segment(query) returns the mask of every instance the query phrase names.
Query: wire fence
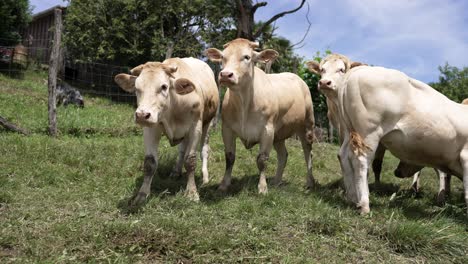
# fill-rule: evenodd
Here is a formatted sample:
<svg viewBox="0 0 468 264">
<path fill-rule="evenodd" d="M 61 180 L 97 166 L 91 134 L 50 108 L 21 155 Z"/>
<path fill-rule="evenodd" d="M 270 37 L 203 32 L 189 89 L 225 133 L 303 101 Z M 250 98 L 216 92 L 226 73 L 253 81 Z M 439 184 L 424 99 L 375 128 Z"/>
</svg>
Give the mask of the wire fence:
<svg viewBox="0 0 468 264">
<path fill-rule="evenodd" d="M 130 94 L 122 90 L 114 81 L 114 76 L 120 73 L 129 73 L 130 67 L 92 62 L 81 62 L 65 56 L 64 60 L 58 74 L 59 81 L 65 82 L 77 89 L 82 93 L 104 97 L 108 98 L 114 101 L 135 103 L 136 99 L 134 94 Z M 50 49 L 41 47 L 33 46 L 26 47 L 22 45 L 14 46 L 0 46 L 0 73 L 13 78 L 24 78 L 24 74 L 26 70 L 47 71 L 49 66 Z"/>
<path fill-rule="evenodd" d="M 108 98 L 116 102 L 124 102 L 136 105 L 136 96 L 122 90 L 114 81 L 115 74 L 124 73 L 129 73 L 131 69 L 127 66 L 114 65 L 92 62 L 81 62 L 65 56 L 61 69 L 58 73 L 59 82 L 65 82 L 78 90 L 84 94 Z M 9 46 L 0 46 L 0 73 L 15 78 L 24 78 L 24 73 L 28 70 L 43 71 L 47 71 L 49 66 L 49 62 L 50 50 L 47 48 L 31 46 L 28 47 L 20 46 L 13 47 Z M 323 113 L 315 113 L 316 119 L 316 130 L 315 132 L 317 141 L 326 141 L 328 137 L 328 120 L 321 120 Z M 215 64 L 209 63 L 215 73 L 215 77 L 220 70 L 219 65 Z M 220 96 L 224 96 L 225 88 L 220 87 L 221 92 Z"/>
</svg>

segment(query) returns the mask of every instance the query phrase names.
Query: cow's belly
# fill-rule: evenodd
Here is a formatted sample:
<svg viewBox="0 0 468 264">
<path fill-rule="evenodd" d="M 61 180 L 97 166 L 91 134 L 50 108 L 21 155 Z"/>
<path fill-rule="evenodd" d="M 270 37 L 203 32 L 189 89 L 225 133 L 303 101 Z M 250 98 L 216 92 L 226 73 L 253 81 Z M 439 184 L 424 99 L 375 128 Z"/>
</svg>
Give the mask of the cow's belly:
<svg viewBox="0 0 468 264">
<path fill-rule="evenodd" d="M 251 119 L 244 123 L 240 122 L 229 122 L 229 126 L 237 137 L 239 138 L 247 149 L 251 148 L 260 142 L 265 125 L 260 121 L 255 122 L 255 121 Z"/>
<path fill-rule="evenodd" d="M 395 129 L 384 136 L 381 141 L 390 152 L 400 159 L 413 164 L 440 168 L 444 170 L 450 170 L 454 172 L 459 172 L 461 168 L 459 162 L 459 151 L 461 146 L 458 146 L 456 131 L 450 124 L 436 124 L 430 121 L 424 120 L 409 122 L 400 122 Z"/>
<path fill-rule="evenodd" d="M 163 133 L 168 139 L 172 147 L 173 146 L 179 144 L 191 131 L 193 126 L 192 122 L 181 122 L 183 123 L 173 124 L 167 124 L 163 125 Z"/>
</svg>

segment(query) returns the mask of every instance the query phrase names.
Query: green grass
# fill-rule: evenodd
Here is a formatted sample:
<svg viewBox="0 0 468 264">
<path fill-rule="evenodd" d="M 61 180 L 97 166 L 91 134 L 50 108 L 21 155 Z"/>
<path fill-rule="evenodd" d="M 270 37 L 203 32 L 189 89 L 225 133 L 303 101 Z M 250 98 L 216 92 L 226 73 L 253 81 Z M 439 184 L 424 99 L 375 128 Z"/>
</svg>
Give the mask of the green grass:
<svg viewBox="0 0 468 264">
<path fill-rule="evenodd" d="M 47 88 L 41 81 L 46 76 L 36 73 L 28 73 L 24 80 L 15 80 L 0 75 L 0 115 L 33 132 L 30 137 L 0 130 L 0 262 L 36 263 L 65 262 L 106 262 L 129 263 L 137 262 L 230 263 L 355 263 L 359 262 L 384 263 L 468 263 L 468 235 L 461 181 L 454 179 L 452 185 L 452 195 L 445 207 L 435 206 L 438 180 L 432 170 L 425 169 L 421 180 L 423 193 L 417 199 L 408 190 L 412 179 L 401 180 L 391 175 L 398 161 L 389 154 L 385 158 L 381 185 L 376 187 L 371 176 L 371 214 L 362 218 L 344 199 L 339 166 L 336 157 L 338 146 L 322 143 L 313 144 L 314 174 L 322 186 L 310 193 L 304 192 L 305 166 L 300 145 L 296 140 L 288 140 L 289 158 L 284 177 L 285 184 L 277 188 L 270 187 L 268 196 L 257 195 L 256 149 L 250 152 L 238 143 L 238 153 L 233 173 L 233 186 L 226 195 L 215 190 L 224 172 L 224 151 L 219 129 L 212 131 L 209 169 L 211 180 L 209 185 L 199 189 L 201 199 L 199 203 L 190 202 L 183 195 L 186 180 L 167 178 L 178 151 L 163 140 L 160 151 L 161 157 L 157 176 L 152 184 L 152 195 L 139 212 L 129 213 L 127 202 L 142 181 L 142 166 L 144 156 L 141 130 L 132 123 L 133 107 L 123 104 L 116 104 L 101 98 L 85 97 L 85 109 L 58 107 L 59 138 L 54 139 L 47 136 Z M 267 175 L 274 175 L 276 156 L 272 151 Z M 198 163 L 197 182 L 201 183 L 201 171 Z"/>
</svg>

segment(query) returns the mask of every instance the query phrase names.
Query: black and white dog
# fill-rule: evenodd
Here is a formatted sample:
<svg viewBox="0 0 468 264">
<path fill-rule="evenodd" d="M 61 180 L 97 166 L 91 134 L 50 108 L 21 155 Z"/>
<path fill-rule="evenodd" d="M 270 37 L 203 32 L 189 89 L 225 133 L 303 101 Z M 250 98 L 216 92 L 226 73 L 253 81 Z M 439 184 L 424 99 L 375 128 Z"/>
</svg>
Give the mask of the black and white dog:
<svg viewBox="0 0 468 264">
<path fill-rule="evenodd" d="M 63 106 L 74 105 L 78 106 L 82 108 L 84 107 L 84 100 L 79 91 L 70 85 L 65 82 L 61 82 L 63 83 L 57 85 L 56 95 L 56 99 L 57 105 L 63 104 Z"/>
</svg>

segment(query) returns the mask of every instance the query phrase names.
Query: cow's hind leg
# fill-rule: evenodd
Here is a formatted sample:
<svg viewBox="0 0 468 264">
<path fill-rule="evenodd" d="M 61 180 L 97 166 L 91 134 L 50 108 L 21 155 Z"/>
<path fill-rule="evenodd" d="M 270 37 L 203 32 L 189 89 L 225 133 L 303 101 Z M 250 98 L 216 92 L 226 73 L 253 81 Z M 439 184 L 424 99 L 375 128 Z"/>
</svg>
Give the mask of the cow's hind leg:
<svg viewBox="0 0 468 264">
<path fill-rule="evenodd" d="M 186 153 L 187 147 L 187 143 L 188 139 L 186 138 L 179 144 L 178 149 L 178 157 L 175 165 L 170 175 L 171 178 L 179 178 L 182 174 L 182 168 L 184 164 L 184 158 Z"/>
<path fill-rule="evenodd" d="M 226 126 L 224 122 L 222 124 L 222 135 L 223 141 L 225 148 L 225 173 L 221 183 L 218 189 L 221 191 L 226 191 L 231 183 L 232 171 L 235 160 L 236 148 L 236 141 L 235 143 L 236 138 L 232 130 Z"/>
<path fill-rule="evenodd" d="M 437 198 L 437 202 L 440 206 L 444 205 L 446 201 L 446 197 L 449 195 L 450 191 L 450 183 L 451 175 L 436 169 L 435 170 L 439 178 L 439 189 Z"/>
<path fill-rule="evenodd" d="M 420 177 L 421 171 L 419 171 L 415 173 L 414 172 L 413 179 L 411 186 L 411 190 L 417 195 L 419 194 L 420 188 Z"/>
<path fill-rule="evenodd" d="M 306 187 L 308 189 L 312 189 L 316 184 L 316 182 L 313 176 L 312 165 L 312 141 L 307 139 L 305 134 L 301 134 L 297 135 L 299 136 L 301 143 L 303 151 L 305 161 L 307 170 Z"/>
<path fill-rule="evenodd" d="M 374 159 L 372 163 L 372 167 L 374 174 L 375 179 L 375 183 L 378 184 L 380 183 L 380 178 L 382 167 L 383 160 L 385 153 L 386 149 L 385 148 L 380 142 L 375 153 L 375 155 Z"/>
<path fill-rule="evenodd" d="M 268 191 L 265 172 L 271 149 L 273 144 L 274 136 L 274 127 L 267 125 L 264 129 L 260 142 L 260 149 L 259 153 L 257 157 L 257 165 L 260 175 L 258 187 L 258 192 L 261 194 L 266 194 Z"/>
<path fill-rule="evenodd" d="M 184 166 L 186 170 L 187 174 L 187 185 L 185 194 L 190 200 L 195 201 L 199 201 L 199 196 L 196 185 L 195 180 L 195 172 L 197 160 L 196 156 L 198 143 L 200 142 L 202 126 L 202 122 L 200 120 L 192 129 L 192 131 L 187 142 L 187 148 L 184 159 Z"/>
<path fill-rule="evenodd" d="M 464 196 L 467 207 L 467 217 L 468 215 L 468 148 L 464 147 L 466 148 L 462 150 L 460 154 L 460 161 L 462 166 L 463 172 L 463 178 L 464 192 Z"/>
<path fill-rule="evenodd" d="M 276 174 L 274 178 L 273 183 L 275 185 L 280 185 L 282 181 L 282 177 L 287 161 L 288 157 L 288 153 L 285 145 L 285 141 L 283 140 L 274 143 L 274 147 L 277 153 L 277 167 Z"/>
<path fill-rule="evenodd" d="M 207 184 L 209 181 L 208 165 L 209 151 L 210 151 L 209 144 L 209 129 L 211 125 L 211 123 L 209 123 L 204 125 L 202 129 L 201 142 L 201 152 L 202 166 L 203 184 Z"/>
</svg>

